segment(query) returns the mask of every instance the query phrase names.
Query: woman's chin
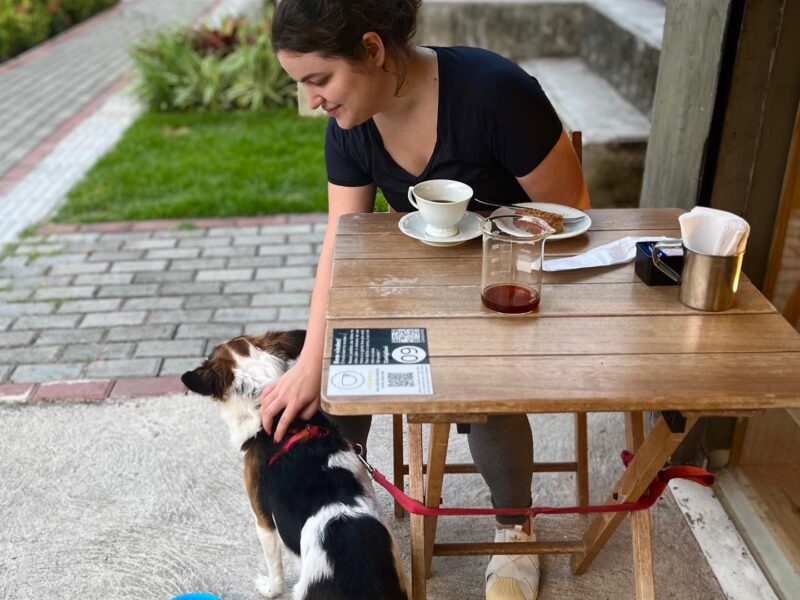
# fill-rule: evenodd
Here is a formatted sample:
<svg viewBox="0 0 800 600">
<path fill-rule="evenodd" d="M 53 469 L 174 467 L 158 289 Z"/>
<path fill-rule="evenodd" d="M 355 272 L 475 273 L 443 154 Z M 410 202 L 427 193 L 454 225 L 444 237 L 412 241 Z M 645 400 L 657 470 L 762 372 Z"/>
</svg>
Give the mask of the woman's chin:
<svg viewBox="0 0 800 600">
<path fill-rule="evenodd" d="M 353 119 L 350 115 L 344 114 L 340 114 L 333 117 L 336 121 L 340 129 L 347 130 L 366 123 L 368 119 Z"/>
</svg>

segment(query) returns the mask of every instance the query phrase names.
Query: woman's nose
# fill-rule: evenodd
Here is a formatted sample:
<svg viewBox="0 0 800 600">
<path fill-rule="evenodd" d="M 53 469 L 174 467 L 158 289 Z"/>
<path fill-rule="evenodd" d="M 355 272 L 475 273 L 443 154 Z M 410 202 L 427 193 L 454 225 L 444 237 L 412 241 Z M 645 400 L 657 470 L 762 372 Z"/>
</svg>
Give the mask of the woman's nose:
<svg viewBox="0 0 800 600">
<path fill-rule="evenodd" d="M 315 93 L 313 89 L 309 86 L 305 86 L 305 90 L 310 110 L 315 110 L 324 104 L 324 99 L 319 94 Z"/>
</svg>

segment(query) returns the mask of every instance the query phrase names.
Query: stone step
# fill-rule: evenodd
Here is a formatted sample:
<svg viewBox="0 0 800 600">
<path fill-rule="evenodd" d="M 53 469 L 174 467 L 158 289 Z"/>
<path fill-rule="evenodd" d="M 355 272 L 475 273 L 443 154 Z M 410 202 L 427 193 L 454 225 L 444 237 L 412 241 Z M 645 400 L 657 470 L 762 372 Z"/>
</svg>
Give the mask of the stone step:
<svg viewBox="0 0 800 600">
<path fill-rule="evenodd" d="M 538 79 L 554 106 L 567 130 L 571 131 L 580 130 L 583 135 L 583 167 L 593 207 L 633 207 L 638 206 L 646 147 L 651 125 L 647 117 L 623 97 L 610 83 L 593 71 L 580 58 L 539 58 L 519 62 L 523 69 Z"/>
<path fill-rule="evenodd" d="M 607 81 L 592 70 L 580 58 L 541 58 L 521 61 L 520 66 L 533 76 L 537 78 L 558 112 L 567 130 L 582 130 L 584 145 L 618 143 L 646 143 L 650 129 L 650 123 L 647 117 L 628 101 Z"/>
<path fill-rule="evenodd" d="M 610 82 L 619 93 L 649 117 L 652 109 L 665 17 L 665 5 L 654 0 L 591 0 L 590 9 L 585 12 L 584 33 L 581 46 L 580 55 L 590 68 Z"/>
<path fill-rule="evenodd" d="M 631 102 L 646 114 L 650 113 L 655 88 L 665 12 L 665 5 L 655 0 L 516 0 L 425 0 L 420 13 L 416 41 L 421 44 L 446 46 L 463 45 L 487 48 L 517 62 L 528 58 L 581 57 L 593 70 L 607 79 Z"/>
</svg>

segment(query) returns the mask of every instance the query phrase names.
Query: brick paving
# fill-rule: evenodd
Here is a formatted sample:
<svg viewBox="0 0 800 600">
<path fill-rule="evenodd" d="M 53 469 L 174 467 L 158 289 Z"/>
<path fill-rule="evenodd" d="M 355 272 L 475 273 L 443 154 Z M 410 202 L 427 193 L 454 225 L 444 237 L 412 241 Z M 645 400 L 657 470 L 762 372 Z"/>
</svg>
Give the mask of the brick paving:
<svg viewBox="0 0 800 600">
<path fill-rule="evenodd" d="M 214 25 L 227 15 L 253 15 L 260 11 L 260 0 L 127 0 L 0 66 L 0 145 L 0 243 L 13 241 L 20 232 L 47 217 L 96 161 L 112 147 L 143 108 L 127 93 L 132 63 L 127 53 L 130 45 L 145 34 L 176 24 L 201 21 Z"/>
<path fill-rule="evenodd" d="M 305 328 L 317 260 L 327 223 L 324 214 L 244 219 L 201 220 L 182 225 L 175 221 L 105 224 L 81 226 L 46 225 L 16 245 L 8 245 L 0 262 L 0 385 L 0 398 L 7 396 L 18 402 L 21 388 L 6 385 L 74 380 L 91 380 L 27 390 L 25 399 L 36 400 L 108 397 L 120 384 L 114 381 L 143 377 L 142 386 L 154 386 L 153 378 L 171 378 L 194 366 L 219 342 L 241 334 L 258 334 L 271 329 Z M 128 381 L 126 395 L 136 386 Z"/>
<path fill-rule="evenodd" d="M 194 19 L 216 3 L 212 0 L 131 0 L 121 3 L 53 40 L 0 66 L 0 142 L 0 176 L 6 173 L 61 126 L 98 97 L 99 93 L 111 87 L 130 70 L 132 63 L 127 49 L 144 34 L 167 25 Z"/>
</svg>

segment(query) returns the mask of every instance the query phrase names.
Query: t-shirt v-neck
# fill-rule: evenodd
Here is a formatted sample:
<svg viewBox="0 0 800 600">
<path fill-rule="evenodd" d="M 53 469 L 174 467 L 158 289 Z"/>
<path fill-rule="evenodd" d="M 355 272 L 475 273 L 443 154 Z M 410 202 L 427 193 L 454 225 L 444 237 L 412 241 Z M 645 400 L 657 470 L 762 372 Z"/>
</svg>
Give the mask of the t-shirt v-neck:
<svg viewBox="0 0 800 600">
<path fill-rule="evenodd" d="M 406 213 L 414 210 L 407 198 L 408 187 L 427 179 L 454 179 L 470 185 L 477 198 L 506 205 L 530 200 L 516 179 L 533 170 L 555 145 L 562 131 L 561 123 L 537 81 L 512 62 L 489 51 L 463 47 L 451 48 L 433 47 L 438 59 L 439 89 L 436 144 L 427 165 L 420 175 L 414 176 L 398 165 L 386 150 L 376 125 L 371 119 L 348 130 L 342 130 L 332 118 L 326 132 L 325 157 L 329 182 L 336 185 L 354 187 L 375 183 L 395 210 Z M 469 210 L 484 210 L 485 206 L 472 202 Z"/>
<path fill-rule="evenodd" d="M 438 87 L 437 108 L 436 131 L 436 137 L 433 149 L 429 158 L 425 166 L 420 174 L 415 176 L 397 163 L 384 146 L 383 139 L 373 117 L 369 119 L 368 124 L 371 128 L 376 139 L 379 150 L 384 156 L 387 163 L 391 163 L 397 169 L 405 173 L 415 184 L 425 180 L 435 161 L 442 133 L 440 125 L 442 112 L 445 105 L 446 91 L 447 86 L 442 75 L 439 63 L 439 56 L 436 52 Z"/>
</svg>

